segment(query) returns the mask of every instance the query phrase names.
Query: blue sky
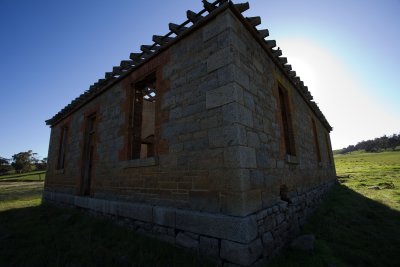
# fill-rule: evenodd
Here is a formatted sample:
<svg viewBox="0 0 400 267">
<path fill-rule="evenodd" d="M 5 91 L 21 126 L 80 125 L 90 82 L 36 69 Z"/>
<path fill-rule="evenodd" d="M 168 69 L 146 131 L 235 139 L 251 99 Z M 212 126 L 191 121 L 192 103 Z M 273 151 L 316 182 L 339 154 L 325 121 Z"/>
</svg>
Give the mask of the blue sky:
<svg viewBox="0 0 400 267">
<path fill-rule="evenodd" d="M 185 19 L 186 10 L 200 11 L 202 7 L 201 0 L 140 1 L 136 0 L 105 1 L 89 1 L 0 0 L 0 91 L 1 95 L 0 110 L 0 156 L 5 157 L 30 149 L 44 158 L 47 154 L 50 129 L 43 122 L 51 117 L 121 61 L 129 57 L 130 52 L 138 52 L 141 44 L 150 44 L 152 34 L 167 34 L 169 22 L 182 23 Z M 252 0 L 245 16 L 262 16 L 262 25 L 258 28 L 268 28 L 272 39 L 276 39 L 284 54 L 313 94 L 316 101 L 334 128 L 332 135 L 333 148 L 340 148 L 364 139 L 400 132 L 400 93 L 398 82 L 400 67 L 400 4 L 400 0 L 308 1 L 281 0 L 277 1 Z"/>
</svg>

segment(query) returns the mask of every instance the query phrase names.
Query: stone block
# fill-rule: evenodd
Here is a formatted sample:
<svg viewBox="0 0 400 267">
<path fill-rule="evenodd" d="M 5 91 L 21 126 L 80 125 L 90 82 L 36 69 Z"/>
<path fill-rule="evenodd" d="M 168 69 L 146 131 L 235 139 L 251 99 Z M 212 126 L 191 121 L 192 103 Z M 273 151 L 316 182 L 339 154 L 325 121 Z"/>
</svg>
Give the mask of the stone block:
<svg viewBox="0 0 400 267">
<path fill-rule="evenodd" d="M 190 116 L 196 114 L 198 114 L 205 111 L 206 109 L 206 104 L 204 101 L 200 101 L 200 102 L 192 104 L 183 108 L 182 111 L 182 117 L 185 117 Z"/>
<path fill-rule="evenodd" d="M 264 176 L 262 171 L 258 170 L 251 170 L 250 173 L 250 179 L 251 187 L 252 189 L 263 188 L 264 186 Z"/>
<path fill-rule="evenodd" d="M 276 225 L 280 225 L 285 219 L 285 215 L 283 213 L 279 213 L 276 217 Z"/>
<path fill-rule="evenodd" d="M 152 222 L 153 220 L 153 212 L 152 207 L 151 205 L 136 203 L 119 202 L 116 206 L 116 215 L 137 220 L 148 222 Z"/>
<path fill-rule="evenodd" d="M 248 109 L 242 105 L 236 102 L 232 102 L 222 107 L 223 113 L 223 122 L 226 124 L 238 123 L 249 127 L 253 127 L 253 118 L 252 111 Z"/>
<path fill-rule="evenodd" d="M 255 216 L 240 217 L 228 216 L 224 215 L 193 211 L 185 210 L 176 210 L 176 228 L 202 235 L 211 236 L 224 239 L 245 243 L 255 239 L 257 235 L 257 225 Z"/>
<path fill-rule="evenodd" d="M 203 29 L 203 42 L 205 42 L 216 36 L 221 33 L 230 28 L 234 27 L 234 19 L 230 13 L 227 12 L 221 16 L 219 16 L 214 20 L 208 23 Z"/>
<path fill-rule="evenodd" d="M 246 91 L 244 91 L 243 95 L 244 101 L 244 105 L 251 110 L 255 110 L 255 107 L 254 98 L 252 94 Z"/>
<path fill-rule="evenodd" d="M 219 255 L 219 243 L 218 239 L 214 238 L 207 237 L 203 236 L 200 236 L 199 245 L 200 254 L 208 256 L 217 258 Z"/>
<path fill-rule="evenodd" d="M 265 210 L 262 210 L 256 214 L 258 222 L 259 221 L 263 221 L 265 217 L 266 218 L 268 214 L 268 209 L 263 209 Z"/>
<path fill-rule="evenodd" d="M 206 92 L 206 107 L 207 109 L 211 109 L 217 107 L 233 102 L 243 103 L 243 90 L 240 86 L 235 83 L 229 83 L 231 84 L 224 85 L 220 87 Z"/>
<path fill-rule="evenodd" d="M 267 155 L 267 151 L 260 149 L 259 148 L 256 152 L 257 164 L 258 168 L 263 169 L 267 169 L 269 166 L 268 162 L 269 160 Z"/>
<path fill-rule="evenodd" d="M 227 191 L 245 191 L 251 189 L 250 180 L 250 171 L 247 169 L 238 169 L 228 168 L 226 169 L 219 169 L 210 171 L 210 188 L 213 188 L 214 190 Z"/>
<path fill-rule="evenodd" d="M 263 249 L 260 237 L 252 242 L 247 244 L 238 243 L 226 240 L 221 240 L 221 250 L 220 254 L 221 258 L 226 260 L 230 262 L 237 263 L 244 266 L 251 266 L 261 256 Z"/>
<path fill-rule="evenodd" d="M 252 191 L 240 192 L 227 192 L 221 193 L 221 210 L 226 213 L 231 215 L 238 216 L 245 216 L 255 212 L 261 209 L 262 205 L 261 196 L 261 190 L 250 190 Z"/>
<path fill-rule="evenodd" d="M 87 209 L 88 207 L 89 209 L 89 199 L 84 197 L 77 197 L 79 196 L 75 197 L 75 205 L 78 207 Z"/>
<path fill-rule="evenodd" d="M 190 191 L 189 190 L 190 208 L 194 210 L 212 212 L 218 212 L 219 210 L 219 194 L 218 192 L 210 191 L 192 191 L 194 190 Z"/>
<path fill-rule="evenodd" d="M 247 142 L 246 137 L 246 132 L 245 128 L 241 125 L 237 124 L 232 124 L 234 125 L 229 125 L 211 129 L 208 131 L 209 147 L 211 148 L 220 147 L 224 147 L 236 145 L 246 145 Z"/>
<path fill-rule="evenodd" d="M 260 142 L 258 134 L 254 132 L 249 131 L 247 132 L 248 146 L 255 148 L 259 148 L 260 146 Z"/>
<path fill-rule="evenodd" d="M 230 47 L 226 47 L 214 53 L 208 57 L 207 62 L 207 72 L 211 72 L 213 71 L 229 64 L 233 61 L 233 52 L 231 48 Z"/>
<path fill-rule="evenodd" d="M 209 145 L 209 139 L 207 138 L 200 138 L 198 139 L 185 141 L 184 144 L 184 149 L 186 152 L 191 151 L 202 151 L 208 149 Z"/>
<path fill-rule="evenodd" d="M 276 220 L 275 215 L 269 215 L 269 216 L 264 218 L 264 227 L 265 231 L 270 231 L 274 229 L 275 229 L 276 225 Z"/>
<path fill-rule="evenodd" d="M 168 108 L 175 107 L 176 103 L 176 99 L 174 95 L 168 94 L 164 94 L 163 97 L 161 105 L 161 109 L 166 109 Z"/>
<path fill-rule="evenodd" d="M 199 241 L 189 236 L 182 232 L 180 232 L 176 237 L 176 244 L 185 248 L 193 249 L 197 249 L 199 245 Z"/>
<path fill-rule="evenodd" d="M 176 214 L 175 209 L 157 206 L 154 206 L 153 209 L 153 222 L 159 225 L 166 226 L 170 227 L 175 228 L 175 222 Z"/>
<path fill-rule="evenodd" d="M 255 149 L 253 148 L 242 146 L 234 146 L 232 147 L 226 147 L 224 150 L 224 163 L 225 167 L 232 168 L 256 168 L 257 166 Z"/>
<path fill-rule="evenodd" d="M 269 232 L 267 232 L 262 235 L 263 247 L 263 255 L 266 257 L 270 256 L 270 255 L 273 250 L 275 246 L 274 245 L 274 239 L 272 234 L 269 230 Z"/>
<path fill-rule="evenodd" d="M 266 245 L 273 243 L 274 240 L 271 232 L 269 232 L 271 231 L 264 233 L 262 237 L 263 244 Z"/>
</svg>

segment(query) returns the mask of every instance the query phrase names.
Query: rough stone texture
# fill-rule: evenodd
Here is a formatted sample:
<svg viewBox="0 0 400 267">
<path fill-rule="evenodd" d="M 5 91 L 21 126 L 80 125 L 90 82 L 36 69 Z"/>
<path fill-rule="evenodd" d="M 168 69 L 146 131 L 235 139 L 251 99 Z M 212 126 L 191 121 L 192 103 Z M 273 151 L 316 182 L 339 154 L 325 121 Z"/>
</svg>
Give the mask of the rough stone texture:
<svg viewBox="0 0 400 267">
<path fill-rule="evenodd" d="M 252 240 L 257 236 L 256 221 L 255 216 L 248 216 L 243 218 L 230 216 L 225 216 L 209 214 L 198 212 L 179 210 L 177 210 L 176 217 L 176 228 L 186 230 L 192 232 L 240 242 L 248 242 Z"/>
<path fill-rule="evenodd" d="M 44 201 L 74 206 L 105 216 L 126 219 L 129 226 L 138 232 L 155 235 L 170 243 L 197 250 L 206 255 L 224 259 L 224 265 L 236 264 L 249 265 L 270 258 L 299 233 L 301 227 L 335 181 L 335 170 L 328 131 L 315 115 L 293 84 L 229 7 L 196 30 L 185 36 L 78 109 L 66 118 L 52 125 L 45 185 Z M 128 156 L 130 132 L 129 122 L 132 118 L 132 86 L 151 73 L 155 74 L 157 94 L 155 130 L 155 157 L 131 160 Z M 95 129 L 96 139 L 93 154 L 93 173 L 89 196 L 82 196 L 81 187 L 85 132 L 87 116 L 96 113 Z M 287 91 L 296 155 L 286 155 L 278 87 Z M 64 169 L 57 169 L 61 129 L 68 127 Z M 315 139 L 319 142 L 321 161 L 318 160 Z M 312 132 L 312 120 L 316 122 L 317 136 Z M 280 193 L 283 187 L 287 191 L 284 196 Z"/>
<path fill-rule="evenodd" d="M 204 255 L 216 258 L 219 256 L 219 240 L 215 238 L 211 238 L 203 236 L 200 236 L 200 241 L 199 245 L 200 253 Z"/>
<path fill-rule="evenodd" d="M 199 244 L 199 241 L 188 235 L 182 232 L 180 232 L 176 237 L 176 244 L 186 248 L 193 249 L 197 249 Z"/>
<path fill-rule="evenodd" d="M 143 210 L 152 212 L 143 212 L 148 216 L 130 214 L 130 216 L 125 216 L 123 223 L 139 233 L 151 235 L 155 234 L 160 240 L 186 248 L 198 251 L 203 255 L 224 260 L 224 266 L 233 266 L 238 264 L 241 266 L 262 265 L 271 257 L 275 255 L 294 237 L 300 232 L 300 227 L 316 208 L 323 197 L 332 185 L 332 182 L 324 184 L 313 189 L 299 194 L 291 198 L 290 204 L 280 202 L 272 207 L 262 210 L 253 215 L 247 216 L 242 218 L 187 210 L 182 210 L 142 204 L 138 206 L 134 205 L 127 210 L 135 210 L 139 207 Z M 53 192 L 46 190 L 43 195 L 44 202 L 56 203 L 71 206 L 78 206 L 93 213 L 114 218 L 121 216 L 120 210 L 126 208 L 129 203 L 116 201 L 106 201 L 99 199 L 94 199 Z M 309 242 L 312 238 L 306 237 L 304 242 L 294 242 L 294 246 L 303 249 L 312 247 L 313 242 Z M 275 219 L 281 217 L 285 219 L 283 221 Z M 172 227 L 174 219 L 176 217 L 176 224 Z"/>
<path fill-rule="evenodd" d="M 262 244 L 260 239 L 256 239 L 256 240 L 249 244 L 244 244 L 223 240 L 221 243 L 221 258 L 231 262 L 237 263 L 244 266 L 249 266 L 257 260 L 261 256 L 262 252 Z"/>
</svg>

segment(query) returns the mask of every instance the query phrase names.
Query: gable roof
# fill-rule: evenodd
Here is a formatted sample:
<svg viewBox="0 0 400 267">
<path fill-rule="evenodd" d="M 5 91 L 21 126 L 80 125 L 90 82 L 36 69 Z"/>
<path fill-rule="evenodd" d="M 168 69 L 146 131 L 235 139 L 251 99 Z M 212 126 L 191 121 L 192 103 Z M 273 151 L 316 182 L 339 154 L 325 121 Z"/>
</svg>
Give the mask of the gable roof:
<svg viewBox="0 0 400 267">
<path fill-rule="evenodd" d="M 70 114 L 97 96 L 128 75 L 140 66 L 144 64 L 157 55 L 195 30 L 207 23 L 213 18 L 228 8 L 236 15 L 269 55 L 271 58 L 291 82 L 317 117 L 326 128 L 330 132 L 332 128 L 317 105 L 313 100 L 313 98 L 308 88 L 287 62 L 287 58 L 281 57 L 283 52 L 279 49 L 274 49 L 276 46 L 276 40 L 266 40 L 265 38 L 269 36 L 269 30 L 259 30 L 255 27 L 261 24 L 261 17 L 244 17 L 241 13 L 249 9 L 249 3 L 234 4 L 229 0 L 217 0 L 211 3 L 206 0 L 202 0 L 204 9 L 197 13 L 190 10 L 187 11 L 187 20 L 180 24 L 169 23 L 169 31 L 165 36 L 153 35 L 153 44 L 149 45 L 142 45 L 139 53 L 130 53 L 130 60 L 122 60 L 119 66 L 114 66 L 111 72 L 106 72 L 104 78 L 100 79 L 92 85 L 83 93 L 46 122 L 47 125 L 53 126 Z"/>
</svg>

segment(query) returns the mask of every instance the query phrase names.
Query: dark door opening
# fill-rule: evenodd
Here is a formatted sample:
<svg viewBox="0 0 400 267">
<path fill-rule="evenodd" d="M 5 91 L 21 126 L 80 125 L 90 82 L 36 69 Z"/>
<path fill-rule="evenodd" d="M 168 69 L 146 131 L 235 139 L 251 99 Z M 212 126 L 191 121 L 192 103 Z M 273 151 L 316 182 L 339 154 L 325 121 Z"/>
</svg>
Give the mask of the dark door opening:
<svg viewBox="0 0 400 267">
<path fill-rule="evenodd" d="M 92 174 L 93 160 L 95 145 L 95 122 L 96 118 L 95 113 L 87 118 L 86 128 L 85 133 L 85 139 L 83 157 L 83 168 L 82 172 L 81 191 L 81 195 L 87 196 L 91 195 L 91 188 Z"/>
</svg>

